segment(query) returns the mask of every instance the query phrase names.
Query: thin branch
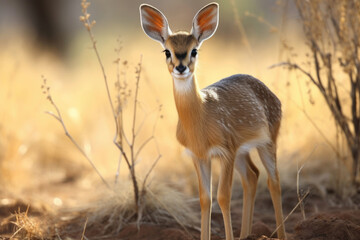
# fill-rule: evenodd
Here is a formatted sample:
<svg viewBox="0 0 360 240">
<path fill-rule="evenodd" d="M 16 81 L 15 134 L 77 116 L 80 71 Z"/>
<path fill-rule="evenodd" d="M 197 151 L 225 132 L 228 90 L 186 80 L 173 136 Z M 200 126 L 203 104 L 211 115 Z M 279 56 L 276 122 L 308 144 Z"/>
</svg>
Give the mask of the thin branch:
<svg viewBox="0 0 360 240">
<path fill-rule="evenodd" d="M 43 83 L 42 87 L 44 90 L 44 94 L 47 94 L 47 99 L 50 103 L 55 109 L 56 110 L 56 114 L 55 114 L 51 112 L 45 112 L 48 114 L 53 117 L 58 121 L 59 121 L 65 133 L 65 134 L 79 151 L 88 161 L 97 174 L 101 179 L 106 186 L 110 189 L 110 187 L 106 181 L 96 167 L 91 159 L 72 136 L 69 132 L 62 117 L 61 113 L 59 109 L 53 100 L 51 95 L 50 92 L 50 87 L 47 87 L 45 78 L 43 78 Z"/>
<path fill-rule="evenodd" d="M 122 154 L 119 155 L 119 156 L 117 169 L 115 177 L 115 184 L 119 183 L 118 182 L 118 180 L 120 173 L 120 165 L 121 167 Z"/>
<path fill-rule="evenodd" d="M 90 23 L 89 17 L 90 15 L 87 11 L 87 7 L 90 5 L 82 5 L 83 12 L 84 16 L 80 17 L 80 19 L 84 24 L 89 34 L 91 42 L 99 64 L 102 72 L 105 85 L 108 99 L 112 112 L 115 123 L 116 131 L 116 133 L 118 133 L 120 129 L 122 132 L 125 139 L 129 145 L 131 145 L 130 144 L 123 130 L 123 126 L 121 123 L 121 130 L 119 124 L 118 125 L 117 116 L 113 104 L 109 88 L 109 84 L 108 84 L 106 72 L 96 45 L 96 41 L 92 31 L 92 27 L 95 23 L 95 21 L 94 21 Z M 113 140 L 114 144 L 118 147 L 127 162 L 128 162 L 128 158 L 127 158 L 125 153 L 122 148 L 117 142 L 117 135 L 116 135 Z"/>
<path fill-rule="evenodd" d="M 269 66 L 269 70 L 270 69 L 278 67 L 285 66 L 289 67 L 290 71 L 292 69 L 296 69 L 303 73 L 304 74 L 317 86 L 318 86 L 318 84 L 312 75 L 297 64 L 295 64 L 288 62 L 283 62 Z"/>
<path fill-rule="evenodd" d="M 88 161 L 97 174 L 101 179 L 106 186 L 110 189 L 110 187 L 109 185 L 100 173 L 96 167 L 91 159 L 85 152 L 71 135 L 68 131 L 61 116 L 59 117 L 58 117 L 52 113 L 48 112 L 45 112 L 48 114 L 53 117 L 60 122 L 62 126 L 66 136 L 69 138 L 72 143 L 79 151 Z M 59 115 L 60 113 L 56 106 L 56 111 L 57 111 Z"/>
<path fill-rule="evenodd" d="M 117 54 L 116 67 L 116 74 L 117 82 L 119 89 L 117 100 L 118 100 L 118 107 L 116 112 L 115 121 L 116 128 L 115 135 L 113 139 L 113 141 L 115 145 L 119 144 L 121 147 L 123 144 L 123 137 L 125 134 L 122 129 L 123 123 L 123 104 L 120 93 L 121 88 L 120 77 L 120 52 L 121 48 L 119 39 L 118 38 L 119 48 L 114 50 Z M 118 165 L 117 170 L 115 176 L 115 184 L 117 184 L 120 173 L 120 168 L 121 164 L 122 154 L 120 154 L 118 160 Z"/>
<path fill-rule="evenodd" d="M 116 147 L 117 146 L 125 160 L 127 164 L 129 169 L 131 169 L 131 165 L 127 155 L 123 148 L 122 147 L 122 146 L 115 142 Z"/>
<path fill-rule="evenodd" d="M 142 65 L 142 55 L 141 55 L 137 70 L 136 71 L 137 76 L 136 77 L 135 91 L 134 100 L 134 109 L 132 125 L 132 141 L 131 146 L 133 146 L 135 141 L 136 136 L 135 129 L 136 125 L 137 109 L 138 94 L 139 88 L 140 77 L 141 73 Z"/>
<path fill-rule="evenodd" d="M 126 134 L 125 133 L 124 128 L 124 124 L 120 124 L 119 129 L 120 127 L 122 135 L 126 142 L 128 146 L 131 146 L 131 144 Z M 117 137 L 116 134 L 113 140 L 113 143 L 119 148 L 118 146 L 119 144 L 117 140 Z"/>
<path fill-rule="evenodd" d="M 308 156 L 304 162 L 304 165 L 303 163 L 299 169 L 299 162 L 297 162 L 297 170 L 296 183 L 297 191 L 298 201 L 301 202 L 300 207 L 303 218 L 305 221 L 306 217 L 304 208 L 304 204 L 301 201 L 300 184 L 300 174 L 305 165 L 306 162 L 312 155 L 318 147 L 318 145 L 316 145 Z"/>
<path fill-rule="evenodd" d="M 15 231 L 9 239 L 13 239 L 25 226 L 21 226 L 17 231 Z M 19 227 L 17 224 L 16 225 Z"/>
<path fill-rule="evenodd" d="M 143 119 L 138 128 L 136 131 L 135 135 L 137 135 L 141 132 L 142 128 L 144 125 L 149 116 L 149 114 L 146 114 Z"/>
<path fill-rule="evenodd" d="M 314 62 L 314 69 L 316 76 L 316 85 L 323 96 L 329 109 L 346 140 L 348 147 L 352 152 L 353 167 L 357 164 L 359 152 L 360 138 L 360 116 L 357 115 L 358 110 L 360 115 L 360 74 L 360 64 L 358 54 L 359 46 L 358 35 L 359 29 L 358 6 L 351 1 L 310 1 L 294 0 L 301 18 L 306 40 L 312 53 L 312 62 Z M 333 62 L 331 56 L 336 56 L 339 58 L 339 67 L 344 73 L 349 75 L 350 81 L 350 95 L 346 99 L 351 101 L 351 105 L 343 103 L 338 88 L 341 83 L 337 82 L 334 75 L 333 69 L 334 60 Z M 345 114 L 348 112 L 352 114 L 350 122 Z M 354 80 L 352 74 L 355 74 L 354 78 L 356 77 L 357 86 L 353 85 Z M 351 107 L 348 111 L 343 110 L 344 105 Z M 359 173 L 355 173 L 353 177 L 356 178 Z M 311 77 L 307 76 L 315 83 Z M 358 104 L 359 110 L 356 109 Z M 295 69 L 301 70 L 299 67 Z M 330 51 L 333 51 L 331 55 Z"/>
<path fill-rule="evenodd" d="M 100 55 L 97 49 L 96 41 L 92 31 L 92 26 L 96 23 L 95 21 L 91 22 L 90 22 L 89 18 L 90 14 L 87 11 L 87 7 L 83 7 L 84 19 L 86 21 L 83 21 L 85 26 L 89 34 L 91 42 L 92 42 L 92 49 L 93 47 L 95 53 L 102 72 L 105 85 L 108 99 L 110 106 L 112 111 L 113 117 L 116 123 L 116 115 L 115 110 L 113 105 L 111 96 L 107 79 L 107 77 L 104 66 L 101 59 Z M 87 25 L 85 25 L 86 22 Z"/>
<path fill-rule="evenodd" d="M 139 154 L 140 154 L 142 150 L 150 141 L 154 139 L 154 136 L 153 135 L 151 136 L 145 140 L 142 144 L 138 149 L 134 157 L 135 161 L 137 159 Z"/>
<path fill-rule="evenodd" d="M 58 228 L 55 227 L 55 229 L 56 235 L 59 240 L 62 240 L 61 236 L 59 234 Z"/>
<path fill-rule="evenodd" d="M 293 213 L 304 200 L 309 194 L 310 192 L 308 189 L 307 191 L 297 204 L 295 206 L 292 210 L 285 218 L 281 224 L 277 226 L 277 227 L 272 233 L 270 236 L 270 238 L 274 236 L 274 235 L 281 226 L 284 225 L 287 220 Z"/>
<path fill-rule="evenodd" d="M 312 41 L 312 49 L 313 55 L 315 66 L 315 70 L 318 82 L 315 85 L 319 88 L 322 93 L 323 91 L 323 95 L 326 95 L 325 89 L 321 79 L 320 72 L 321 72 L 321 68 L 319 62 L 317 54 L 318 50 L 318 47 L 314 41 Z"/>
<path fill-rule="evenodd" d="M 85 235 L 85 231 L 87 226 L 88 220 L 88 219 L 87 217 L 83 228 L 83 230 L 81 240 L 84 240 L 84 236 L 86 239 Z"/>
<path fill-rule="evenodd" d="M 294 103 L 296 108 L 297 108 L 304 114 L 307 119 L 313 126 L 325 141 L 338 157 L 340 158 L 340 154 L 338 150 L 336 148 L 326 136 L 319 127 L 314 121 L 311 117 L 306 111 L 306 110 L 297 104 L 294 100 L 290 98 L 290 100 Z"/>
<path fill-rule="evenodd" d="M 296 180 L 297 192 L 298 199 L 299 203 L 301 199 L 300 188 L 300 174 L 302 170 L 305 165 L 304 163 L 299 169 L 298 162 L 297 164 L 297 178 Z M 304 208 L 304 206 L 301 202 L 300 207 L 301 211 L 304 221 L 306 218 Z"/>
<path fill-rule="evenodd" d="M 155 123 L 154 124 L 152 133 L 154 134 L 154 133 L 157 123 L 159 116 L 160 111 L 161 113 L 161 109 L 162 105 L 160 105 L 158 109 L 157 109 L 156 108 L 150 111 L 146 112 L 145 108 L 141 106 L 143 105 L 139 102 L 139 106 L 143 111 L 145 114 L 145 115 L 137 130 L 136 131 L 135 135 L 138 135 L 141 131 L 142 128 L 146 122 L 146 121 L 149 117 L 149 116 L 155 112 L 158 112 L 158 115 Z M 155 110 L 159 110 L 157 111 Z"/>
<path fill-rule="evenodd" d="M 334 152 L 337 156 L 337 157 L 341 158 L 340 155 L 339 151 L 336 148 L 325 135 L 323 132 L 306 111 L 296 104 L 295 104 L 297 108 L 299 108 L 303 113 L 308 120 L 313 126 L 317 131 L 323 138 L 330 147 Z"/>
<path fill-rule="evenodd" d="M 143 181 L 143 189 L 145 189 L 146 182 L 149 176 L 155 167 L 162 156 L 161 153 L 155 160 L 152 165 L 145 177 Z"/>
</svg>

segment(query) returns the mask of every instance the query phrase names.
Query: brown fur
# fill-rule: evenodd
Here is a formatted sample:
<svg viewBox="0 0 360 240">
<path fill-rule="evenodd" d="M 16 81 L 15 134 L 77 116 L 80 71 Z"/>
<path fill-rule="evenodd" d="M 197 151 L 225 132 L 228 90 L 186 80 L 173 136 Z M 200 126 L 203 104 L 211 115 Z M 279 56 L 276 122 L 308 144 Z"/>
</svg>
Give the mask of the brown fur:
<svg viewBox="0 0 360 240">
<path fill-rule="evenodd" d="M 192 49 L 195 48 L 198 43 L 194 36 L 189 34 L 185 32 L 178 32 L 180 33 L 176 33 L 171 36 L 165 41 L 165 45 L 167 49 L 168 49 L 172 52 L 174 57 L 167 60 L 169 73 L 170 72 L 172 72 L 174 67 L 180 65 L 181 62 L 184 65 L 189 67 L 192 72 L 195 70 L 195 62 L 194 62 L 190 60 L 189 55 Z M 180 60 L 176 58 L 176 54 L 183 54 L 186 53 L 187 57 L 185 57 L 185 59 Z"/>
<path fill-rule="evenodd" d="M 193 86 L 192 91 L 185 94 L 179 93 L 174 89 L 175 102 L 179 116 L 179 121 L 177 129 L 177 137 L 180 143 L 193 152 L 199 159 L 205 159 L 210 148 L 216 146 L 221 146 L 229 150 L 230 155 L 234 155 L 237 149 L 246 142 L 259 137 L 259 129 L 268 129 L 272 139 L 276 139 L 276 137 L 281 118 L 281 106 L 280 102 L 272 92 L 262 83 L 258 80 L 247 75 L 235 75 L 214 84 L 200 91 L 197 86 L 196 80 L 193 81 Z M 265 96 L 268 100 L 263 100 Z"/>
<path fill-rule="evenodd" d="M 179 119 L 177 127 L 177 139 L 185 147 L 191 151 L 199 182 L 199 191 L 201 211 L 201 240 L 210 240 L 212 191 L 211 176 L 211 157 L 219 157 L 221 161 L 221 167 L 217 199 L 223 215 L 226 236 L 227 240 L 233 239 L 230 209 L 233 170 L 235 166 L 241 176 L 244 193 L 241 234 L 240 238 L 246 238 L 251 232 L 252 220 L 257 183 L 259 171 L 250 158 L 249 152 L 250 148 L 257 148 L 262 162 L 268 174 L 268 185 L 273 202 L 277 225 L 282 224 L 283 220 L 280 185 L 278 172 L 276 166 L 276 142 L 281 120 L 281 104 L 278 98 L 260 81 L 248 75 L 234 75 L 219 81 L 201 90 L 199 88 L 194 74 L 197 57 L 190 52 L 196 51 L 204 40 L 212 36 L 217 27 L 218 19 L 218 5 L 213 3 L 206 6 L 198 12 L 194 19 L 192 33 L 180 32 L 173 34 L 165 28 L 158 29 L 158 18 L 162 18 L 163 25 L 168 26 L 166 18 L 157 10 L 147 5 L 142 5 L 139 10 L 147 12 L 147 16 L 151 15 L 151 19 L 142 19 L 143 30 L 152 38 L 160 42 L 166 50 L 168 70 L 172 74 L 174 86 L 173 91 Z M 286 238 L 285 229 L 283 225 L 278 228 L 278 238 Z M 151 8 L 150 15 L 146 8 Z"/>
</svg>

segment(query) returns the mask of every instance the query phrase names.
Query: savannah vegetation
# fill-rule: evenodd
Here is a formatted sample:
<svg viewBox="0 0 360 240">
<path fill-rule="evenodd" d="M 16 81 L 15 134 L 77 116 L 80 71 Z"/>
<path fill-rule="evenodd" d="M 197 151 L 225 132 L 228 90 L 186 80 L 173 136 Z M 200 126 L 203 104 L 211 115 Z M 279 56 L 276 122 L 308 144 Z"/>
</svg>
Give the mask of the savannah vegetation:
<svg viewBox="0 0 360 240">
<path fill-rule="evenodd" d="M 175 134 L 177 115 L 173 100 L 171 79 L 168 73 L 160 47 L 148 39 L 141 30 L 138 8 L 142 1 L 110 1 L 106 4 L 102 1 L 55 1 L 51 3 L 39 0 L 37 9 L 24 1 L 0 2 L 0 41 L 2 48 L 0 58 L 0 239 L 199 239 L 200 214 L 196 177 L 191 160 L 176 141 Z M 278 164 L 283 192 L 284 217 L 289 239 L 315 239 L 321 235 L 329 239 L 360 239 L 359 196 L 360 67 L 359 56 L 360 5 L 358 0 L 331 1 L 323 0 L 237 1 L 220 1 L 220 25 L 218 31 L 199 52 L 199 65 L 196 71 L 201 78 L 200 87 L 206 86 L 224 77 L 237 73 L 250 74 L 263 81 L 282 101 L 283 119 L 278 142 Z M 270 197 L 266 187 L 266 172 L 261 168 L 255 209 L 253 240 L 276 236 L 276 227 Z M 209 2 L 186 1 L 170 4 L 166 1 L 147 2 L 162 9 L 175 29 L 190 30 L 188 25 L 196 11 Z M 234 235 L 239 236 L 241 217 L 242 191 L 233 191 L 232 204 Z M 214 198 L 212 225 L 212 239 L 225 239 L 220 210 Z M 49 31 L 35 27 L 39 19 L 47 19 Z M 219 164 L 215 161 L 213 182 L 217 185 Z M 252 157 L 260 167 L 257 152 L 251 152 Z M 233 185 L 240 186 L 240 178 L 235 176 Z M 9 10 L 16 12 L 11 16 L 5 13 Z"/>
</svg>

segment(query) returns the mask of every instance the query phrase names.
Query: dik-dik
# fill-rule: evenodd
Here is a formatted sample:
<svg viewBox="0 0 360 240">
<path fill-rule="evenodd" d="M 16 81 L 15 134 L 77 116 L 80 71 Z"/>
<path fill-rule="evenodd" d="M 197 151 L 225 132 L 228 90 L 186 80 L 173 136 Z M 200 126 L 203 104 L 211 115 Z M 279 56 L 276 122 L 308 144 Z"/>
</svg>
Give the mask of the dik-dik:
<svg viewBox="0 0 360 240">
<path fill-rule="evenodd" d="M 245 238 L 251 233 L 254 203 L 259 172 L 249 156 L 249 152 L 252 148 L 256 148 L 268 174 L 268 184 L 275 212 L 276 221 L 278 228 L 278 237 L 282 239 L 286 238 L 283 222 L 280 181 L 276 163 L 276 140 L 278 135 L 281 119 L 281 104 L 278 98 L 260 81 L 248 75 L 234 75 L 219 81 L 205 88 L 200 90 L 194 73 L 198 56 L 198 50 L 203 42 L 214 34 L 218 26 L 219 12 L 219 7 L 217 3 L 211 3 L 200 10 L 194 17 L 190 33 L 181 31 L 173 34 L 165 17 L 158 9 L 146 4 L 140 6 L 141 25 L 145 33 L 151 38 L 159 42 L 163 46 L 169 71 L 173 80 L 173 91 L 177 110 L 179 118 L 176 135 L 178 140 L 188 151 L 192 157 L 198 178 L 201 210 L 201 240 L 210 240 L 212 195 L 211 160 L 219 157 L 221 164 L 220 177 L 217 194 L 217 200 L 222 212 L 227 240 L 233 240 L 233 234 L 230 211 L 231 194 L 233 173 L 234 167 L 240 173 L 243 189 L 243 204 L 241 232 L 240 238 Z M 227 56 L 220 56 L 216 60 L 220 69 L 222 63 L 221 59 Z"/>
</svg>

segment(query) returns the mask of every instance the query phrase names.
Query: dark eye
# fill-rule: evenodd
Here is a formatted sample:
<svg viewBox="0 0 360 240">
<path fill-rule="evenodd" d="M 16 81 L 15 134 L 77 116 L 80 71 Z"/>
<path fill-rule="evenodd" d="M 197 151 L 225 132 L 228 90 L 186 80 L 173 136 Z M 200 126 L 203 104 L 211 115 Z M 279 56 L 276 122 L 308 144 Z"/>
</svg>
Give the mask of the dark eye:
<svg viewBox="0 0 360 240">
<path fill-rule="evenodd" d="M 167 50 L 164 50 L 166 58 L 170 58 L 171 56 L 171 55 L 170 51 L 166 49 Z"/>
<path fill-rule="evenodd" d="M 197 53 L 197 49 L 193 49 L 191 53 L 191 55 L 192 57 L 196 57 Z"/>
</svg>

